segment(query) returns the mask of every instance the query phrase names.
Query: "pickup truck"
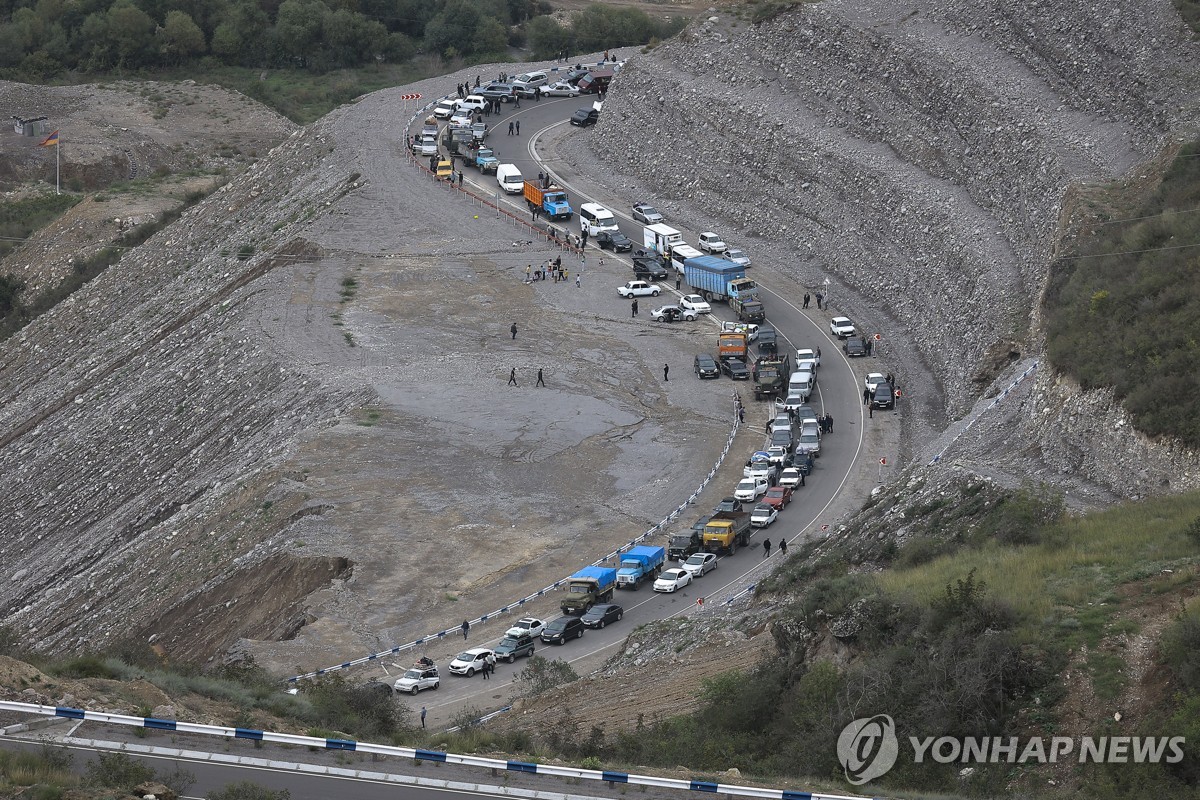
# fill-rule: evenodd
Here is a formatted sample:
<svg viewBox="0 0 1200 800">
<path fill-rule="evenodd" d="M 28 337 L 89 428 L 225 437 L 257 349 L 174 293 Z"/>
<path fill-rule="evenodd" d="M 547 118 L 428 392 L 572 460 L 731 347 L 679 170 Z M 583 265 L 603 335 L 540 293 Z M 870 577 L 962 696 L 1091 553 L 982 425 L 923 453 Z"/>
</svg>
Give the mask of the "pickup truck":
<svg viewBox="0 0 1200 800">
<path fill-rule="evenodd" d="M 645 579 L 654 580 L 664 565 L 666 554 L 665 549 L 660 546 L 636 546 L 620 555 L 620 565 L 617 571 L 617 588 L 626 588 L 637 590 Z"/>
<path fill-rule="evenodd" d="M 524 196 L 531 207 L 540 207 L 547 216 L 553 219 L 570 219 L 573 214 L 566 192 L 553 184 L 544 189 L 538 185 L 536 181 L 525 180 L 524 185 Z"/>
<path fill-rule="evenodd" d="M 495 173 L 499 165 L 499 161 L 490 148 L 480 147 L 476 154 L 474 163 L 481 173 Z"/>
<path fill-rule="evenodd" d="M 566 589 L 567 595 L 559 605 L 563 614 L 583 614 L 596 604 L 606 602 L 612 599 L 616 582 L 616 570 L 612 568 L 589 566 L 578 571 L 567 580 Z"/>
<path fill-rule="evenodd" d="M 737 511 L 739 512 L 721 512 L 713 516 L 706 525 L 704 531 L 704 549 L 708 552 L 735 553 L 738 546 L 748 546 L 752 532 L 749 512 Z"/>
</svg>

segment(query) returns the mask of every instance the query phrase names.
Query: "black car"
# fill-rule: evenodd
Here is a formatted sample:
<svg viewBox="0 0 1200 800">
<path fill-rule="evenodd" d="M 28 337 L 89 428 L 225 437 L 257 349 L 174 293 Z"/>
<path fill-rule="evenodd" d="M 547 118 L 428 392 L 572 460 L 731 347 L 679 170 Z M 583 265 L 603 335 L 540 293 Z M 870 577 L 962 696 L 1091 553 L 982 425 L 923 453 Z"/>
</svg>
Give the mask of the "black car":
<svg viewBox="0 0 1200 800">
<path fill-rule="evenodd" d="M 594 240 L 601 249 L 611 249 L 615 252 L 628 252 L 632 250 L 632 241 L 622 233 L 618 231 L 602 231 L 594 237 Z"/>
<path fill-rule="evenodd" d="M 570 124 L 582 127 L 593 125 L 598 121 L 599 111 L 593 108 L 580 108 L 570 118 Z"/>
<path fill-rule="evenodd" d="M 527 633 L 517 637 L 505 636 L 494 650 L 497 659 L 504 660 L 511 664 L 520 656 L 532 656 L 535 651 L 535 643 L 533 637 Z"/>
<path fill-rule="evenodd" d="M 802 453 L 794 453 L 788 456 L 784 462 L 784 468 L 793 467 L 799 470 L 806 476 L 812 475 L 814 467 L 814 461 L 811 455 L 806 452 Z"/>
<path fill-rule="evenodd" d="M 615 604 L 601 604 L 595 606 L 581 617 L 580 621 L 586 626 L 592 628 L 603 628 L 608 624 L 623 619 L 623 608 Z"/>
<path fill-rule="evenodd" d="M 666 280 L 668 277 L 668 273 L 657 256 L 633 256 L 633 269 L 635 273 L 640 279 L 649 280 Z M 642 275 L 650 276 L 642 279 Z"/>
<path fill-rule="evenodd" d="M 732 380 L 750 380 L 750 373 L 743 361 L 739 359 L 727 359 L 720 362 L 721 371 L 728 375 Z"/>
<path fill-rule="evenodd" d="M 760 353 L 765 354 L 775 354 L 777 351 L 777 333 L 773 329 L 765 328 L 760 328 L 756 342 Z"/>
<path fill-rule="evenodd" d="M 867 350 L 865 342 L 861 337 L 851 336 L 844 341 L 843 348 L 847 356 L 852 357 L 859 357 L 867 355 Z"/>
<path fill-rule="evenodd" d="M 876 385 L 874 392 L 871 398 L 871 407 L 875 409 L 892 409 L 894 406 L 894 391 L 892 385 L 885 381 Z"/>
<path fill-rule="evenodd" d="M 742 502 L 733 497 L 725 497 L 714 509 L 714 514 L 722 512 L 741 512 L 743 508 Z"/>
<path fill-rule="evenodd" d="M 542 631 L 541 638 L 546 644 L 565 644 L 566 641 L 583 636 L 585 628 L 579 617 L 569 616 L 561 616 L 547 624 Z"/>
<path fill-rule="evenodd" d="M 697 376 L 701 378 L 719 378 L 720 374 L 720 369 L 715 359 L 707 353 L 695 355 L 694 365 L 694 369 Z"/>
</svg>

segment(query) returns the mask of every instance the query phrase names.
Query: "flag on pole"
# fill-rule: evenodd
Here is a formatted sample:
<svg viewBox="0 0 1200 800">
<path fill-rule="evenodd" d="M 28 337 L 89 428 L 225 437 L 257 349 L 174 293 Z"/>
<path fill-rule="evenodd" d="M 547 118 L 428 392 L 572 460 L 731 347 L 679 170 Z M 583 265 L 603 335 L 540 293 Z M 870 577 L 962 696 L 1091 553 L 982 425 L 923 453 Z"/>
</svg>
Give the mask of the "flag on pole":
<svg viewBox="0 0 1200 800">
<path fill-rule="evenodd" d="M 45 147 L 50 146 L 57 146 L 59 143 L 59 135 L 60 131 L 56 130 L 46 137 L 39 145 Z"/>
</svg>

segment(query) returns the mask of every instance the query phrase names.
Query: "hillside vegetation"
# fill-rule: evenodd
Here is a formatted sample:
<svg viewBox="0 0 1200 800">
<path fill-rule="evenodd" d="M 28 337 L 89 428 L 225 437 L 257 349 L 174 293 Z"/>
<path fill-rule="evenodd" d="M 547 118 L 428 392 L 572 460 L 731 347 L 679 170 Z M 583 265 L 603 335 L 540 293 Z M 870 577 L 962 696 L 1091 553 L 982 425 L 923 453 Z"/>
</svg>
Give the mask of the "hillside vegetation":
<svg viewBox="0 0 1200 800">
<path fill-rule="evenodd" d="M 1158 188 L 1147 201 L 1136 206 L 1103 204 L 1105 214 L 1087 224 L 1091 234 L 1080 238 L 1074 252 L 1054 262 L 1044 302 L 1047 322 L 1047 353 L 1054 366 L 1075 378 L 1086 389 L 1111 387 L 1139 429 L 1153 436 L 1177 437 L 1191 447 L 1200 447 L 1200 232 L 1200 140 L 1183 147 Z"/>
</svg>

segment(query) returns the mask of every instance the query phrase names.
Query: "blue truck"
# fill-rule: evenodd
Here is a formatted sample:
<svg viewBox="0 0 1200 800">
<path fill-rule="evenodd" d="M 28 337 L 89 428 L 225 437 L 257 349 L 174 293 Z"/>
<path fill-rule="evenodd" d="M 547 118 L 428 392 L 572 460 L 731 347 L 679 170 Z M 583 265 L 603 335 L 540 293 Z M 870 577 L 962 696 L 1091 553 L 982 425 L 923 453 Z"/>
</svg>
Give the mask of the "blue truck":
<svg viewBox="0 0 1200 800">
<path fill-rule="evenodd" d="M 537 182 L 526 180 L 524 184 L 524 196 L 530 208 L 539 207 L 549 219 L 570 219 L 573 214 L 566 191 L 551 183 L 545 188 L 539 186 Z"/>
<path fill-rule="evenodd" d="M 617 570 L 613 568 L 590 566 L 582 569 L 567 579 L 567 595 L 559 605 L 563 614 L 584 614 L 594 605 L 606 602 L 612 598 L 616 582 Z"/>
<path fill-rule="evenodd" d="M 483 173 L 496 173 L 499 163 L 491 148 L 480 147 L 477 151 L 474 162 L 475 166 Z"/>
<path fill-rule="evenodd" d="M 654 580 L 662 568 L 666 557 L 665 549 L 660 546 L 636 546 L 620 555 L 620 563 L 617 573 L 617 588 L 628 588 L 636 591 L 645 579 Z"/>
<path fill-rule="evenodd" d="M 756 282 L 746 277 L 745 267 L 712 255 L 687 258 L 684 262 L 684 280 L 691 289 L 709 301 L 728 301 L 732 307 L 735 302 L 742 305 L 758 298 L 758 291 Z"/>
</svg>

